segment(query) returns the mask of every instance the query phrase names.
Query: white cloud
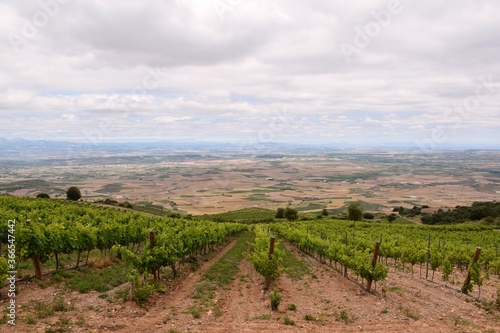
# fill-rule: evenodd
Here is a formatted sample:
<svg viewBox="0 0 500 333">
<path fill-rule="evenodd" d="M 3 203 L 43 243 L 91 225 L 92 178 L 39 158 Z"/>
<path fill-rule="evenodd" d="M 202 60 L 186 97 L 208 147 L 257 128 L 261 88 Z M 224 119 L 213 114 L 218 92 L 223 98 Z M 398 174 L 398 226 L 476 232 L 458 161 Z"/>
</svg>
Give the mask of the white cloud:
<svg viewBox="0 0 500 333">
<path fill-rule="evenodd" d="M 15 51 L 8 36 L 23 35 L 23 29 L 43 9 L 38 2 L 13 2 L 0 4 L 0 33 L 5 37 L 0 44 L 0 137 L 39 139 L 57 131 L 56 139 L 87 140 L 85 131 L 94 131 L 104 124 L 113 124 L 113 128 L 98 137 L 103 141 L 129 140 L 214 140 L 237 141 L 248 135 L 257 141 L 261 132 L 271 128 L 270 141 L 311 142 L 364 142 L 370 144 L 392 141 L 409 143 L 431 138 L 433 129 L 440 125 L 449 132 L 447 143 L 465 144 L 488 141 L 499 146 L 499 138 L 490 134 L 500 131 L 499 113 L 500 75 L 499 55 L 500 3 L 494 0 L 471 0 L 420 2 L 401 0 L 401 12 L 391 16 L 390 23 L 348 62 L 340 50 L 340 43 L 354 43 L 356 29 L 374 21 L 374 13 L 388 9 L 388 1 L 331 1 L 263 0 L 236 3 L 221 16 L 214 5 L 218 0 L 196 1 L 73 0 L 59 6 L 56 13 Z M 492 77 L 486 93 L 474 101 L 478 87 L 486 77 Z M 287 123 L 286 128 L 275 129 L 276 119 Z M 46 0 L 42 3 L 58 4 L 57 0 Z"/>
<path fill-rule="evenodd" d="M 161 116 L 163 117 L 158 117 L 154 119 L 153 118 L 153 122 L 158 123 L 173 123 L 181 121 L 191 120 L 193 118 L 191 117 L 179 117 L 165 116 Z"/>
</svg>

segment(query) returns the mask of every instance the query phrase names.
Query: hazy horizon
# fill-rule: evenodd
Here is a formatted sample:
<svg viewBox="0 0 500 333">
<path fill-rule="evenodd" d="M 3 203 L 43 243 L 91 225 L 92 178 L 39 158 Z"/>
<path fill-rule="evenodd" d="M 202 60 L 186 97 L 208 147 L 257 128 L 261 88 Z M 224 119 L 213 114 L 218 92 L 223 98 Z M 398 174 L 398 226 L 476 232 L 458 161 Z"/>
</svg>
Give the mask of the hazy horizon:
<svg viewBox="0 0 500 333">
<path fill-rule="evenodd" d="M 364 143 L 346 142 L 297 142 L 275 141 L 259 141 L 251 143 L 239 142 L 209 140 L 199 140 L 169 139 L 153 141 L 145 140 L 101 141 L 95 142 L 84 140 L 60 139 L 41 139 L 37 140 L 33 139 L 16 138 L 10 139 L 0 136 L 0 144 L 7 142 L 22 142 L 35 144 L 41 142 L 57 144 L 62 144 L 66 143 L 73 144 L 85 144 L 98 146 L 103 145 L 125 145 L 129 144 L 141 146 L 142 145 L 168 144 L 174 146 L 175 144 L 184 145 L 196 145 L 205 146 L 216 145 L 239 146 L 277 146 L 281 145 L 293 147 L 299 147 L 303 146 L 310 147 L 323 147 L 328 146 L 332 148 L 341 147 L 377 148 L 389 148 L 416 149 L 415 142 L 368 142 Z M 469 143 L 444 143 L 432 150 L 434 151 L 445 150 L 450 148 L 463 149 L 480 149 L 482 148 L 487 149 L 500 150 L 500 145 L 495 143 L 485 143 L 481 144 Z"/>
</svg>

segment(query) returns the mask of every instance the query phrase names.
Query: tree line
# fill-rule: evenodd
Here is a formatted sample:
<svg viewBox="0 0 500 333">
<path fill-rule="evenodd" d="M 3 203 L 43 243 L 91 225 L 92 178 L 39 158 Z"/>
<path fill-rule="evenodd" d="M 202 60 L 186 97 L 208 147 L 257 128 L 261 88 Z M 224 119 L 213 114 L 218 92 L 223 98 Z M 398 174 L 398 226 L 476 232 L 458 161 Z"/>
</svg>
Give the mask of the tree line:
<svg viewBox="0 0 500 333">
<path fill-rule="evenodd" d="M 435 213 L 422 215 L 421 221 L 425 224 L 435 225 L 436 224 L 450 224 L 461 223 L 467 221 L 477 221 L 482 220 L 488 224 L 500 224 L 499 218 L 500 216 L 500 202 L 475 202 L 470 206 L 457 206 L 453 209 L 449 209 L 446 211 L 440 209 Z"/>
</svg>

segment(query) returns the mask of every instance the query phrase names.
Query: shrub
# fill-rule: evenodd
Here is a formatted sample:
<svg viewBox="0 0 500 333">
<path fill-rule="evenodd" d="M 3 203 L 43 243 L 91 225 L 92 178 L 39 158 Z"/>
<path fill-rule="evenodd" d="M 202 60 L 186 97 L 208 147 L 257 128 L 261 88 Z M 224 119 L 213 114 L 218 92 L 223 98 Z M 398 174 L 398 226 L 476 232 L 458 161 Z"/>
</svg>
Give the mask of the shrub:
<svg viewBox="0 0 500 333">
<path fill-rule="evenodd" d="M 281 303 L 282 295 L 279 291 L 275 289 L 274 291 L 270 293 L 271 305 L 271 309 L 272 311 L 276 311 Z"/>
<path fill-rule="evenodd" d="M 133 298 L 136 303 L 141 306 L 145 305 L 149 298 L 154 292 L 155 288 L 154 284 L 149 281 L 144 281 L 144 285 L 139 273 L 135 269 L 127 276 L 133 288 Z"/>
<path fill-rule="evenodd" d="M 374 214 L 370 213 L 366 212 L 368 213 L 364 213 L 363 216 L 364 219 L 368 219 L 370 220 L 374 219 L 375 215 L 374 217 Z"/>
<path fill-rule="evenodd" d="M 278 208 L 276 213 L 275 218 L 284 218 L 284 213 L 285 209 L 283 208 Z"/>
<path fill-rule="evenodd" d="M 290 221 L 293 221 L 298 219 L 298 211 L 295 209 L 288 207 L 286 207 L 283 214 L 284 218 L 285 218 Z"/>
<path fill-rule="evenodd" d="M 81 197 L 81 193 L 79 189 L 76 187 L 71 187 L 67 190 L 66 195 L 68 200 L 78 201 Z"/>
</svg>

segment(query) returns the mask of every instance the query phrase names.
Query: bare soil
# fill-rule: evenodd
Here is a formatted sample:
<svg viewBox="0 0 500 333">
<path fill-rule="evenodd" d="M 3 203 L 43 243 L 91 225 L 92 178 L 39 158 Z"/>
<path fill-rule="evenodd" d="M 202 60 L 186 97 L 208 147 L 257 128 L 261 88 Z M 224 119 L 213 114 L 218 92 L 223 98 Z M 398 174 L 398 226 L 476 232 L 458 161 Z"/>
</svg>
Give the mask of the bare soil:
<svg viewBox="0 0 500 333">
<path fill-rule="evenodd" d="M 500 312 L 496 309 L 489 314 L 475 298 L 461 294 L 457 285 L 446 287 L 441 283 L 434 283 L 420 278 L 417 268 L 414 273 L 391 269 L 386 282 L 386 292 L 382 294 L 380 284 L 373 293 L 365 292 L 354 278 L 345 278 L 326 263 L 322 263 L 297 251 L 291 246 L 287 245 L 296 255 L 306 262 L 312 273 L 299 280 L 293 280 L 285 273 L 274 284 L 282 292 L 283 298 L 278 311 L 271 311 L 268 293 L 263 293 L 263 279 L 246 259 L 241 262 L 239 276 L 228 287 L 217 291 L 214 301 L 222 312 L 216 315 L 210 308 L 196 319 L 189 310 L 195 301 L 192 297 L 202 274 L 235 244 L 231 242 L 210 260 L 203 263 L 195 273 L 186 269 L 182 277 L 174 281 L 166 293 L 155 295 L 144 309 L 132 302 L 108 301 L 95 292 L 87 294 L 68 292 L 53 286 L 43 289 L 35 284 L 23 284 L 17 302 L 26 305 L 35 300 L 50 300 L 60 293 L 72 310 L 65 312 L 58 312 L 44 319 L 37 319 L 36 324 L 26 324 L 26 318 L 34 315 L 27 305 L 18 309 L 18 323 L 14 330 L 7 324 L 0 326 L 0 332 L 46 332 L 48 327 L 58 327 L 56 322 L 64 317 L 70 320 L 68 332 L 258 332 L 437 332 L 500 332 Z M 493 276 L 483 288 L 483 296 L 490 299 L 499 283 L 498 278 Z M 285 316 L 294 321 L 294 325 L 284 325 Z M 295 304 L 296 310 L 288 310 L 289 304 Z M 457 275 L 453 278 L 459 280 L 461 276 Z M 6 304 L 3 298 L 1 306 Z"/>
</svg>

